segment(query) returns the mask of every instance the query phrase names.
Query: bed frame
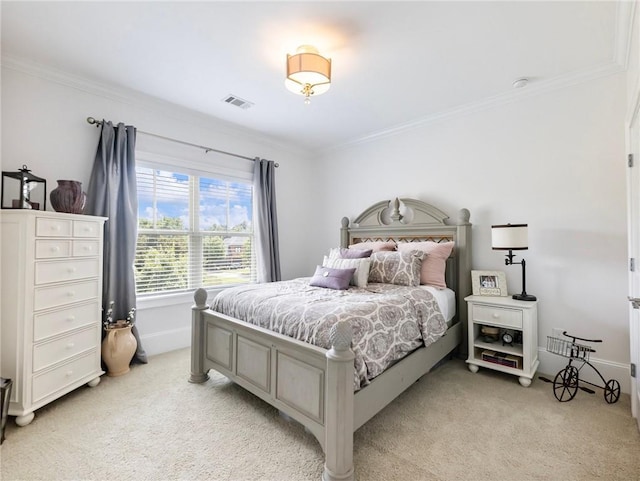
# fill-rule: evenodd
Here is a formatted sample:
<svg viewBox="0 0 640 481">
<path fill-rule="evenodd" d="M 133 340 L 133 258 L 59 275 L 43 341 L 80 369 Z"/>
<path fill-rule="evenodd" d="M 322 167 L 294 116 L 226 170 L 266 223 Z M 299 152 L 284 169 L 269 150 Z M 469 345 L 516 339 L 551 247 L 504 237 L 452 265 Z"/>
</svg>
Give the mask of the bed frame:
<svg viewBox="0 0 640 481">
<path fill-rule="evenodd" d="M 199 288 L 194 295 L 195 303 L 192 309 L 191 382 L 199 384 L 208 380 L 208 370 L 214 369 L 305 426 L 318 440 L 325 453 L 323 481 L 354 480 L 353 433 L 435 365 L 459 348 L 464 350 L 466 343 L 466 307 L 463 298 L 471 293 L 471 228 L 469 210 L 462 209 L 455 225 L 444 223 L 448 216 L 435 207 L 415 199 L 396 199 L 378 203 L 368 208 L 351 223 L 347 217 L 342 219 L 340 242 L 343 247 L 356 242 L 386 240 L 406 241 L 455 241 L 455 246 L 447 264 L 446 276 L 448 285 L 456 292 L 456 316 L 444 336 L 427 348 L 420 348 L 393 365 L 362 389 L 354 393 L 354 354 L 351 349 L 352 332 L 348 322 L 340 322 L 332 328 L 330 336 L 332 349 L 326 350 L 210 310 L 207 304 L 207 291 Z"/>
</svg>

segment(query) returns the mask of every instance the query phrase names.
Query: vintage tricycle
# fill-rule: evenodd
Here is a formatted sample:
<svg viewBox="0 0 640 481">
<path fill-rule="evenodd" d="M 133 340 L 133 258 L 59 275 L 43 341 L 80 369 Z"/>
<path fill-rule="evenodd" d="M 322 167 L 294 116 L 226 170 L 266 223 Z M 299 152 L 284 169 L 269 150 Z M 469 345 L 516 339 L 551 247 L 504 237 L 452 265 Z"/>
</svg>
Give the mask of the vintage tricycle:
<svg viewBox="0 0 640 481">
<path fill-rule="evenodd" d="M 595 391 L 579 384 L 583 383 L 603 389 L 606 402 L 610 404 L 617 402 L 620 396 L 620 383 L 614 379 L 606 381 L 600 373 L 589 361 L 590 354 L 596 352 L 592 347 L 577 343 L 576 340 L 592 343 L 599 343 L 603 340 L 586 339 L 571 335 L 565 331 L 561 334 L 572 340 L 569 340 L 547 336 L 547 351 L 568 358 L 568 365 L 558 372 L 553 381 L 554 395 L 559 402 L 566 402 L 572 400 L 576 395 L 578 388 L 582 390 L 593 394 Z M 601 379 L 603 385 L 594 384 L 579 378 L 579 374 L 585 365 L 589 365 Z"/>
</svg>

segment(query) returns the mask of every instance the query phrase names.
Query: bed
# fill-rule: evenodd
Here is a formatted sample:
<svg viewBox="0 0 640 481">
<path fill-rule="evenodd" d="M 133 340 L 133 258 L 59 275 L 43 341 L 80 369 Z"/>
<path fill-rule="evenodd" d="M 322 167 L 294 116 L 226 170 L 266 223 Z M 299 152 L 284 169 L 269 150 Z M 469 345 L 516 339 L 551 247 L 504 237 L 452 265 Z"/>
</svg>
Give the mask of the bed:
<svg viewBox="0 0 640 481">
<path fill-rule="evenodd" d="M 302 424 L 319 442 L 325 452 L 325 463 L 322 477 L 323 481 L 354 480 L 353 453 L 353 433 L 412 384 L 441 361 L 459 350 L 462 356 L 466 345 L 466 308 L 463 298 L 471 293 L 471 228 L 469 211 L 463 208 L 454 222 L 448 222 L 449 217 L 436 207 L 419 200 L 399 198 L 376 203 L 364 211 L 352 221 L 343 217 L 340 230 L 340 247 L 346 247 L 359 243 L 393 241 L 402 243 L 423 242 L 453 242 L 453 248 L 446 262 L 446 285 L 455 292 L 455 316 L 448 322 L 445 333 L 427 347 L 420 346 L 359 387 L 354 381 L 354 362 L 356 356 L 352 348 L 353 332 L 349 322 L 340 320 L 332 324 L 325 349 L 209 309 L 206 292 L 203 288 L 196 291 L 192 311 L 191 371 L 189 382 L 202 383 L 208 379 L 208 370 L 214 369 Z"/>
</svg>

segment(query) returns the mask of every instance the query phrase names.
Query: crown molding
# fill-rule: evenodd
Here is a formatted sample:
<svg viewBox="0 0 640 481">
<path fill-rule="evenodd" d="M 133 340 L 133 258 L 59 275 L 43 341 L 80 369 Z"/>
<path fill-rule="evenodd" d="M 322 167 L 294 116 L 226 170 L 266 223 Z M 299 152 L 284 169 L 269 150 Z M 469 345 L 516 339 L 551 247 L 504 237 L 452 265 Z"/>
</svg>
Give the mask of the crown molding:
<svg viewBox="0 0 640 481">
<path fill-rule="evenodd" d="M 134 90 L 102 83 L 98 81 L 78 76 L 44 65 L 10 56 L 4 55 L 0 59 L 0 67 L 12 70 L 58 84 L 113 101 L 136 106 L 150 112 L 181 122 L 189 123 L 201 128 L 205 126 L 219 133 L 238 138 L 244 138 L 249 137 L 254 141 L 274 149 L 282 150 L 297 155 L 308 155 L 308 151 L 292 145 L 279 142 L 273 138 L 251 129 L 165 101 L 160 99 Z M 87 112 L 87 116 L 99 117 L 99 113 Z M 123 119 L 114 119 L 118 121 Z"/>
<path fill-rule="evenodd" d="M 638 0 L 619 0 L 616 7 L 616 22 L 614 36 L 614 50 L 611 61 L 592 68 L 547 80 L 533 82 L 525 89 L 514 90 L 487 98 L 480 101 L 467 104 L 401 124 L 383 130 L 370 133 L 352 140 L 317 150 L 315 154 L 323 154 L 348 148 L 400 134 L 413 129 L 450 118 L 475 113 L 535 95 L 551 92 L 619 73 L 627 69 L 633 38 L 634 17 Z"/>
<path fill-rule="evenodd" d="M 467 104 L 401 124 L 387 129 L 371 133 L 343 143 L 320 150 L 316 153 L 322 154 L 345 149 L 403 133 L 416 128 L 443 121 L 450 118 L 472 114 L 529 97 L 562 89 L 623 72 L 625 68 L 615 62 L 610 62 L 590 69 L 544 81 L 533 82 L 524 89 L 514 90 L 487 98 L 480 101 Z"/>
<path fill-rule="evenodd" d="M 514 90 L 417 119 L 364 135 L 336 145 L 325 147 L 311 151 L 294 145 L 280 142 L 273 138 L 257 131 L 156 98 L 133 90 L 106 84 L 67 73 L 50 67 L 4 55 L 0 59 L 0 65 L 4 68 L 8 68 L 114 101 L 137 106 L 173 119 L 178 121 L 190 123 L 200 127 L 204 124 L 219 132 L 235 137 L 249 136 L 255 141 L 273 148 L 304 156 L 324 154 L 379 140 L 457 116 L 468 115 L 529 97 L 569 87 L 621 72 L 627 69 L 633 38 L 634 19 L 637 1 L 617 1 L 614 49 L 611 61 L 596 67 L 551 79 L 533 82 L 525 89 Z"/>
</svg>

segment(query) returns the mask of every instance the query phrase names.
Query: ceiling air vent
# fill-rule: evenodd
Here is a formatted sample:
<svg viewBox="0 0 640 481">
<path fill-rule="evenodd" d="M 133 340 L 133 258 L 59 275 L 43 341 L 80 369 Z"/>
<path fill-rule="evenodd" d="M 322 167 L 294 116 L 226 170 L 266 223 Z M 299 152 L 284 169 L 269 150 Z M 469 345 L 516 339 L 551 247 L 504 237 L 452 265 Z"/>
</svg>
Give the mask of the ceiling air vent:
<svg viewBox="0 0 640 481">
<path fill-rule="evenodd" d="M 222 99 L 222 101 L 229 104 L 246 110 L 254 105 L 253 103 L 242 99 L 234 95 L 230 94 L 229 95 Z"/>
</svg>

